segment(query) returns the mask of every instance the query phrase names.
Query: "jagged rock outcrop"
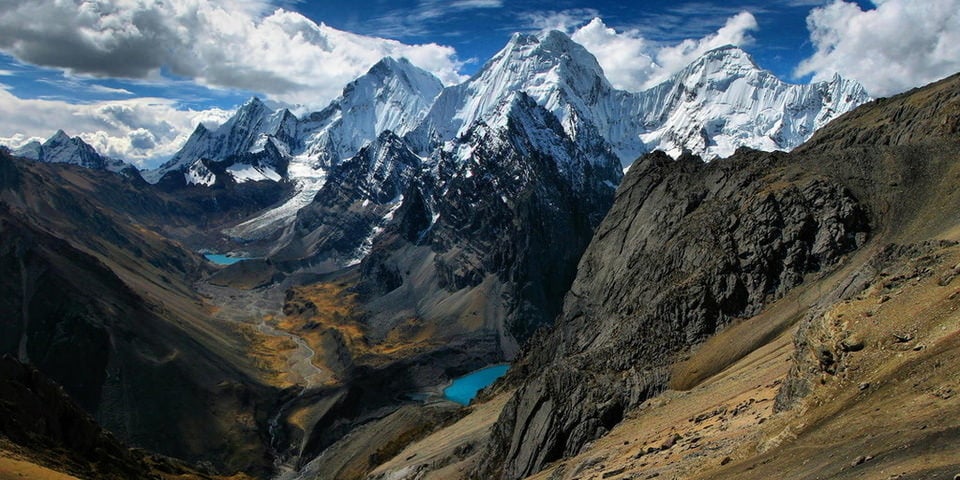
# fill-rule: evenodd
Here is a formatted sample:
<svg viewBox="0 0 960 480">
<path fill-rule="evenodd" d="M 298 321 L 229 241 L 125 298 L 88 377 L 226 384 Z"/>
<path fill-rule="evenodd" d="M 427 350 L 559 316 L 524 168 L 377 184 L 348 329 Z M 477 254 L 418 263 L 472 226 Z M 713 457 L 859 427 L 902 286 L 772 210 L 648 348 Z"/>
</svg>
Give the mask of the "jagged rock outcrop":
<svg viewBox="0 0 960 480">
<path fill-rule="evenodd" d="M 758 314 L 764 307 L 810 277 L 819 278 L 843 264 L 849 255 L 872 241 L 908 245 L 920 242 L 919 251 L 930 250 L 927 239 L 942 237 L 953 228 L 938 205 L 956 203 L 950 179 L 955 173 L 958 147 L 955 128 L 960 95 L 960 76 L 955 76 L 917 91 L 874 102 L 841 118 L 795 152 L 787 154 L 740 150 L 731 158 L 706 164 L 687 156 L 674 161 L 659 153 L 647 155 L 633 166 L 622 183 L 612 207 L 584 255 L 554 331 L 541 338 L 515 369 L 517 390 L 494 427 L 491 440 L 475 475 L 518 479 L 540 470 L 547 462 L 579 452 L 588 441 L 605 433 L 621 414 L 666 386 L 673 366 L 690 349 L 730 322 Z M 820 339 L 823 328 L 834 328 L 813 304 L 796 337 L 796 363 L 777 400 L 781 409 L 796 403 L 820 374 L 831 375 L 846 353 L 862 346 L 843 337 Z M 915 248 L 886 247 L 875 260 L 853 270 L 835 292 L 826 292 L 816 301 L 831 305 L 858 292 L 881 271 L 889 256 Z"/>
<path fill-rule="evenodd" d="M 626 411 L 666 386 L 669 365 L 676 356 L 737 318 L 753 316 L 767 303 L 802 282 L 805 275 L 828 269 L 865 242 L 870 228 L 865 210 L 848 188 L 828 177 L 792 178 L 781 168 L 790 161 L 785 155 L 743 151 L 733 159 L 706 164 L 694 156 L 674 160 L 659 152 L 645 156 L 632 167 L 618 191 L 615 202 L 584 255 L 554 332 L 526 360 L 532 373 L 508 405 L 495 428 L 492 445 L 482 472 L 505 478 L 520 478 L 538 471 L 547 462 L 578 452 L 583 445 L 610 429 Z"/>
</svg>

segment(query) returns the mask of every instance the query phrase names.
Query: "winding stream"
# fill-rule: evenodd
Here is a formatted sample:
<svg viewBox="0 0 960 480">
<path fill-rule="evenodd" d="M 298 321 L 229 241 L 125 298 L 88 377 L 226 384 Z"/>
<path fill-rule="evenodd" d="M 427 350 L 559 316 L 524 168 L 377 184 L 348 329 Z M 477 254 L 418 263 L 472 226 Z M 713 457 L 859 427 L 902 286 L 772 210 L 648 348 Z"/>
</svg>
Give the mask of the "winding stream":
<svg viewBox="0 0 960 480">
<path fill-rule="evenodd" d="M 298 383 L 301 387 L 299 392 L 281 405 L 277 411 L 268 421 L 267 427 L 269 439 L 268 450 L 273 457 L 275 467 L 278 471 L 277 479 L 289 479 L 296 475 L 296 462 L 299 458 L 299 450 L 295 456 L 282 453 L 287 450 L 281 443 L 283 427 L 282 423 L 289 410 L 310 390 L 321 385 L 330 378 L 330 373 L 312 363 L 315 352 L 302 337 L 279 329 L 267 323 L 265 319 L 268 315 L 275 315 L 282 309 L 283 287 L 274 287 L 258 291 L 251 291 L 215 286 L 208 284 L 199 284 L 197 288 L 219 307 L 218 317 L 232 322 L 255 326 L 256 330 L 261 334 L 273 337 L 284 337 L 293 341 L 296 346 L 287 356 L 288 371 L 300 379 Z"/>
<path fill-rule="evenodd" d="M 300 400 L 304 394 L 319 383 L 318 377 L 326 378 L 327 373 L 312 363 L 315 352 L 306 342 L 303 338 L 271 326 L 261 319 L 257 326 L 259 332 L 266 335 L 278 337 L 288 337 L 298 346 L 288 358 L 291 371 L 304 380 L 304 384 L 297 395 L 286 401 L 268 421 L 269 449 L 274 459 L 274 465 L 278 470 L 278 478 L 285 478 L 284 476 L 295 471 L 295 462 L 299 457 L 301 452 L 288 457 L 282 453 L 285 449 L 280 444 L 282 429 L 281 422 L 288 410 Z"/>
</svg>

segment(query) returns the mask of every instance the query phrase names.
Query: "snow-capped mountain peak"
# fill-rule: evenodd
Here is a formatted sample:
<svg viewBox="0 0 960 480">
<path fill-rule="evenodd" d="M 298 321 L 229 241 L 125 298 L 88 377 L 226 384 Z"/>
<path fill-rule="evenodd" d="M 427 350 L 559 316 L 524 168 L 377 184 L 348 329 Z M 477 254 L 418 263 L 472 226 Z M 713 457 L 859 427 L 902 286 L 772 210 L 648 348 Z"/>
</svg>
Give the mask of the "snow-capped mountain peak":
<svg viewBox="0 0 960 480">
<path fill-rule="evenodd" d="M 287 109 L 273 110 L 258 98 L 253 97 L 241 106 L 233 116 L 215 130 L 209 130 L 200 123 L 185 144 L 170 160 L 157 169 L 145 173 L 144 177 L 153 184 L 171 172 L 177 172 L 184 175 L 186 183 L 197 183 L 190 180 L 200 178 L 189 172 L 202 168 L 197 164 L 203 160 L 221 162 L 238 155 L 263 152 L 266 148 L 267 142 L 272 142 L 279 152 L 290 152 L 297 140 L 297 119 Z M 201 183 L 210 183 L 211 176 L 206 175 L 207 181 Z"/>
<path fill-rule="evenodd" d="M 444 90 L 423 122 L 408 139 L 421 153 L 425 153 L 441 142 L 461 136 L 477 121 L 487 121 L 510 96 L 517 92 L 523 92 L 558 118 L 569 135 L 576 136 L 578 130 L 575 123 L 582 120 L 595 121 L 599 103 L 614 92 L 594 56 L 562 32 L 552 31 L 542 37 L 526 34 L 514 34 L 508 44 L 493 57 L 467 82 Z"/>
<path fill-rule="evenodd" d="M 66 134 L 64 130 L 58 129 L 53 136 L 50 137 L 45 143 L 49 145 L 52 144 L 62 144 L 70 141 L 73 139 L 68 135 Z"/>
<path fill-rule="evenodd" d="M 636 112 L 642 116 L 645 129 L 641 137 L 649 150 L 660 149 L 674 156 L 689 150 L 708 159 L 731 155 L 740 145 L 763 150 L 789 150 L 801 144 L 818 128 L 842 113 L 868 100 L 868 96 L 859 84 L 836 77 L 832 82 L 801 85 L 784 83 L 772 73 L 757 66 L 749 54 L 735 46 L 725 46 L 708 52 L 663 83 L 639 94 Z"/>
<path fill-rule="evenodd" d="M 42 144 L 36 141 L 28 143 L 13 151 L 14 155 L 33 160 L 49 163 L 64 163 L 82 166 L 87 168 L 120 172 L 129 169 L 135 170 L 133 167 L 123 161 L 102 156 L 91 146 L 78 137 L 71 137 L 60 129 Z"/>
<path fill-rule="evenodd" d="M 309 146 L 304 153 L 320 164 L 332 165 L 351 157 L 383 131 L 390 130 L 399 135 L 404 135 L 419 123 L 443 88 L 442 82 L 433 75 L 415 66 L 407 60 L 386 57 L 370 68 L 365 74 L 347 85 L 340 96 L 330 106 L 304 119 L 301 132 Z"/>
</svg>

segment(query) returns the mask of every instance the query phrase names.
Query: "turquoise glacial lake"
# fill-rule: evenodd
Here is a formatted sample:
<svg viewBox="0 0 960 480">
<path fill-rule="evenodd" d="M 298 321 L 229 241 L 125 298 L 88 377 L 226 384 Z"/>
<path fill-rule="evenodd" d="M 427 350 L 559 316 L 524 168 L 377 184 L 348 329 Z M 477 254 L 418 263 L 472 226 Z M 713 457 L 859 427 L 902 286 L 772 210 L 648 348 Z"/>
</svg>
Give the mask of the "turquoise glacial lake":
<svg viewBox="0 0 960 480">
<path fill-rule="evenodd" d="M 452 384 L 443 390 L 444 397 L 452 401 L 462 405 L 469 405 L 470 401 L 474 398 L 480 390 L 492 384 L 496 380 L 505 374 L 509 368 L 509 364 L 499 364 L 486 367 L 475 371 L 453 380 Z"/>
<path fill-rule="evenodd" d="M 221 265 L 231 265 L 238 262 L 250 259 L 243 257 L 233 257 L 222 254 L 205 254 L 204 256 L 210 261 L 216 264 Z"/>
</svg>

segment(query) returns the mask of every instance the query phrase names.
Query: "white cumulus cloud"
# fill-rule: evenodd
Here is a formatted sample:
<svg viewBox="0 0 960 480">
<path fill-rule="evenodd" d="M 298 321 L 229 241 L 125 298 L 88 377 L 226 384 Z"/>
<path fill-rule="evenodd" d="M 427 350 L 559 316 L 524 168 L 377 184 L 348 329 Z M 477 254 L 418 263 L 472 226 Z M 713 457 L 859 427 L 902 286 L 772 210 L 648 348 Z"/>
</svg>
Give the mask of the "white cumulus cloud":
<svg viewBox="0 0 960 480">
<path fill-rule="evenodd" d="M 611 83 L 618 88 L 634 91 L 639 91 L 653 86 L 665 80 L 708 51 L 726 45 L 746 46 L 753 42 L 749 32 L 758 29 L 757 21 L 751 13 L 744 11 L 729 18 L 717 31 L 698 39 L 687 39 L 677 44 L 663 45 L 648 41 L 639 30 L 634 29 L 618 32 L 604 24 L 598 17 L 574 31 L 571 38 L 587 48 L 597 59 Z"/>
<path fill-rule="evenodd" d="M 141 167 L 154 167 L 174 154 L 183 144 L 196 125 L 203 123 L 210 128 L 215 128 L 226 120 L 233 112 L 220 109 L 196 110 L 180 108 L 173 100 L 158 98 L 142 98 L 85 104 L 77 104 L 59 100 L 23 99 L 17 97 L 0 86 L 0 112 L 12 112 L 0 116 L 0 132 L 16 132 L 7 136 L 0 136 L 0 144 L 15 148 L 35 139 L 42 142 L 61 127 L 71 136 L 78 135 L 102 154 L 127 160 Z"/>
<path fill-rule="evenodd" d="M 211 87 L 251 90 L 292 105 L 321 108 L 337 95 L 345 84 L 363 73 L 384 56 L 405 57 L 418 66 L 432 72 L 447 84 L 458 82 L 460 65 L 453 48 L 436 44 L 409 45 L 393 40 L 354 34 L 319 24 L 295 12 L 273 8 L 264 0 L 225 0 L 214 2 L 203 0 L 32 0 L 28 2 L 0 2 L 0 50 L 26 63 L 63 69 L 69 73 L 106 77 L 162 79 L 162 71 Z M 462 8 L 490 6 L 500 3 L 487 0 L 464 0 Z"/>
<path fill-rule="evenodd" d="M 826 6 L 815 9 L 808 15 L 807 22 L 816 51 L 813 56 L 802 61 L 795 72 L 799 76 L 813 74 L 814 80 L 828 79 L 835 73 L 858 80 L 872 96 L 884 96 L 893 94 L 937 80 L 960 70 L 960 0 L 874 0 L 875 8 L 864 10 L 854 3 L 838 0 Z"/>
</svg>

